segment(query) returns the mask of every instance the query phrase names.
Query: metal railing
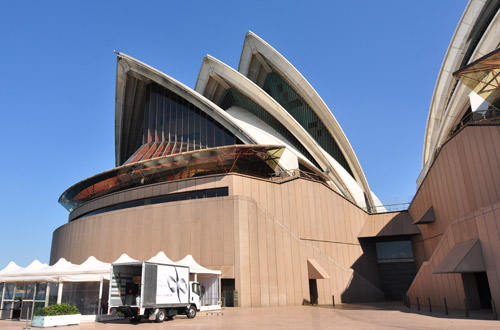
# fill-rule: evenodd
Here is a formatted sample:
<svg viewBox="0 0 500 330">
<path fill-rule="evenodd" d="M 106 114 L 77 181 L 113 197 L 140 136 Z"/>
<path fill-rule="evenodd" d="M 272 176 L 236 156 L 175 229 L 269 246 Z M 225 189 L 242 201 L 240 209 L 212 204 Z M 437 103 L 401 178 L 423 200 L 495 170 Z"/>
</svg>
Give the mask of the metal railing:
<svg viewBox="0 0 500 330">
<path fill-rule="evenodd" d="M 484 110 L 480 110 L 471 112 L 464 116 L 454 129 L 450 132 L 449 137 L 450 138 L 454 136 L 464 127 L 470 124 L 500 124 L 500 110 L 493 107 L 488 108 L 490 109 Z"/>
<path fill-rule="evenodd" d="M 279 176 L 273 177 L 272 176 L 271 180 L 276 181 L 281 181 L 298 177 L 305 178 L 316 181 L 324 183 L 328 181 L 327 177 L 322 175 L 297 169 L 294 170 L 283 170 Z M 397 203 L 381 205 L 377 205 L 373 206 L 370 210 L 365 207 L 361 207 L 367 212 L 372 214 L 377 213 L 393 212 L 400 211 L 407 211 L 410 204 L 408 201 L 404 203 Z"/>
<path fill-rule="evenodd" d="M 373 206 L 371 212 L 369 213 L 380 213 L 389 212 L 404 211 L 408 210 L 410 203 L 405 203 L 388 204 L 384 205 L 377 205 Z"/>
</svg>

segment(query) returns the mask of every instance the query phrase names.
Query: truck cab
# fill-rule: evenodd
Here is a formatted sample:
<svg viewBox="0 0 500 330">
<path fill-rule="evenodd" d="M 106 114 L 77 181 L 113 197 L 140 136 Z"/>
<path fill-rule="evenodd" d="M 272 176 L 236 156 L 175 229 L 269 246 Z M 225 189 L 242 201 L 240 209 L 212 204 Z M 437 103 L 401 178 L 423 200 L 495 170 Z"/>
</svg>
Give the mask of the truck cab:
<svg viewBox="0 0 500 330">
<path fill-rule="evenodd" d="M 200 296 L 200 283 L 198 282 L 191 281 L 189 282 L 190 290 L 190 303 L 195 305 L 197 310 L 200 310 L 201 303 Z"/>
</svg>

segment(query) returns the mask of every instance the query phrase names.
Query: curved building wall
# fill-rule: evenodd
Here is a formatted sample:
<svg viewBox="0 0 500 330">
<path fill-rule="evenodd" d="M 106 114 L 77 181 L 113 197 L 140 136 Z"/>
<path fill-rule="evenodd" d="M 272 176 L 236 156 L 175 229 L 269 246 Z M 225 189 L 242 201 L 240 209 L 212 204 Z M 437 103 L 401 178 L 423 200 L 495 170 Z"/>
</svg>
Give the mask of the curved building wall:
<svg viewBox="0 0 500 330">
<path fill-rule="evenodd" d="M 141 206 L 102 213 L 77 219 L 60 227 L 54 232 L 51 255 L 51 263 L 61 257 L 77 264 L 92 255 L 103 261 L 114 261 L 122 252 L 140 260 L 146 260 L 162 249 L 173 260 L 180 259 L 189 253 L 204 266 L 222 270 L 224 278 L 234 278 L 240 299 L 240 306 L 247 307 L 287 305 L 301 304 L 304 299 L 309 300 L 309 279 L 317 278 L 319 300 L 319 304 L 329 304 L 333 294 L 337 301 L 366 301 L 383 299 L 383 292 L 378 287 L 372 271 L 363 271 L 363 250 L 357 237 L 368 219 L 368 214 L 338 194 L 322 183 L 296 177 L 276 182 L 235 174 L 230 174 L 170 182 L 144 187 L 135 191 L 117 193 L 112 197 L 115 202 L 124 200 L 127 194 L 135 194 L 136 198 L 156 194 L 188 191 L 228 186 L 229 196 Z M 324 269 L 328 278 L 318 278 L 308 270 L 308 260 L 313 260 Z M 112 200 L 93 201 L 88 210 L 99 208 Z M 395 216 L 389 213 L 376 216 L 389 219 Z"/>
<path fill-rule="evenodd" d="M 433 308 L 445 309 L 442 303 L 446 297 L 449 309 L 464 309 L 464 299 L 468 299 L 470 309 L 482 308 L 475 297 L 476 292 L 464 288 L 463 275 L 472 270 L 467 270 L 435 274 L 439 267 L 458 244 L 479 239 L 481 253 L 474 258 L 484 261 L 491 297 L 496 301 L 500 299 L 500 265 L 498 255 L 500 246 L 500 126 L 468 126 L 463 129 L 452 139 L 443 145 L 417 192 L 408 210 L 414 220 L 419 221 L 432 206 L 434 218 L 432 222 L 418 224 L 422 236 L 414 241 L 415 258 L 420 268 L 408 292 L 412 304 L 416 305 L 416 296 L 421 297 L 421 304 L 427 304 L 423 297 L 430 297 Z"/>
</svg>

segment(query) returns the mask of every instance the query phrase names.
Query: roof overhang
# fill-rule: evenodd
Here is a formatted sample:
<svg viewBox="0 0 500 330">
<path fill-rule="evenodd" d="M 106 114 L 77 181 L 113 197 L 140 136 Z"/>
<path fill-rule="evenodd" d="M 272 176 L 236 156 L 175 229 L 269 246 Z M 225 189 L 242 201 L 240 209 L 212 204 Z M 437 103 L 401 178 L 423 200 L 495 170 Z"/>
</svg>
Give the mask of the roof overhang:
<svg viewBox="0 0 500 330">
<path fill-rule="evenodd" d="M 308 278 L 311 279 L 326 279 L 330 278 L 330 277 L 327 271 L 314 259 L 307 259 L 308 274 Z"/>
<path fill-rule="evenodd" d="M 448 253 L 437 267 L 433 273 L 437 274 L 448 273 L 482 272 L 486 270 L 480 243 L 479 239 L 475 239 L 456 244 Z"/>
<path fill-rule="evenodd" d="M 145 185 L 212 174 L 236 172 L 261 177 L 272 176 L 277 168 L 279 160 L 284 150 L 283 146 L 263 145 L 233 145 L 199 150 L 150 159 L 121 166 L 101 173 L 79 182 L 66 190 L 59 199 L 59 203 L 70 211 L 93 199 L 115 192 Z"/>
<path fill-rule="evenodd" d="M 432 205 L 424 214 L 421 218 L 414 222 L 413 224 L 427 224 L 432 223 L 436 221 L 435 216 L 434 210 Z"/>
</svg>

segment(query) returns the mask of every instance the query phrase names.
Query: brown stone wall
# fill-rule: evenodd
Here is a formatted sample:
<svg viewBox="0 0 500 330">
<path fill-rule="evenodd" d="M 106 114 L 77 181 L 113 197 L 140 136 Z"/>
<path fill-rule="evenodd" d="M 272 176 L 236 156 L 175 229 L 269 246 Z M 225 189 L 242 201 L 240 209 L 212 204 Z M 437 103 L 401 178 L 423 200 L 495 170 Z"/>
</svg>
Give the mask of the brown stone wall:
<svg viewBox="0 0 500 330">
<path fill-rule="evenodd" d="M 414 305 L 417 295 L 422 303 L 427 304 L 427 297 L 431 297 L 434 305 L 443 308 L 443 298 L 446 297 L 450 308 L 463 309 L 465 297 L 461 274 L 433 274 L 434 270 L 455 244 L 479 237 L 486 265 L 489 284 L 493 298 L 500 302 L 500 239 L 500 214 L 497 210 L 500 199 L 500 126 L 468 126 L 444 145 L 421 185 L 409 209 L 412 218 L 418 220 L 432 205 L 434 209 L 436 221 L 434 223 L 418 225 L 423 235 L 414 241 L 414 247 L 417 264 L 421 266 L 413 283 L 408 292 Z"/>
<path fill-rule="evenodd" d="M 333 294 L 337 302 L 341 300 L 375 300 L 384 298 L 382 292 L 369 280 L 351 268 L 360 258 L 363 253 L 357 237 L 369 216 L 363 211 L 321 183 L 299 178 L 279 183 L 258 179 L 236 174 L 231 174 L 159 184 L 114 194 L 84 205 L 87 210 L 77 209 L 72 216 L 121 201 L 168 193 L 228 186 L 230 196 L 224 197 L 182 201 L 118 210 L 81 218 L 63 225 L 54 232 L 51 257 L 52 263 L 62 257 L 79 264 L 91 255 L 108 262 L 115 260 L 122 252 L 141 260 L 148 259 L 159 251 L 164 251 L 172 260 L 177 260 L 189 253 L 205 267 L 223 270 L 223 277 L 235 278 L 241 306 L 268 306 L 301 304 L 304 299 L 309 300 L 307 259 L 314 259 L 327 271 L 330 278 L 317 280 L 320 304 L 331 304 Z M 395 215 L 389 214 L 377 216 L 389 219 Z"/>
</svg>

